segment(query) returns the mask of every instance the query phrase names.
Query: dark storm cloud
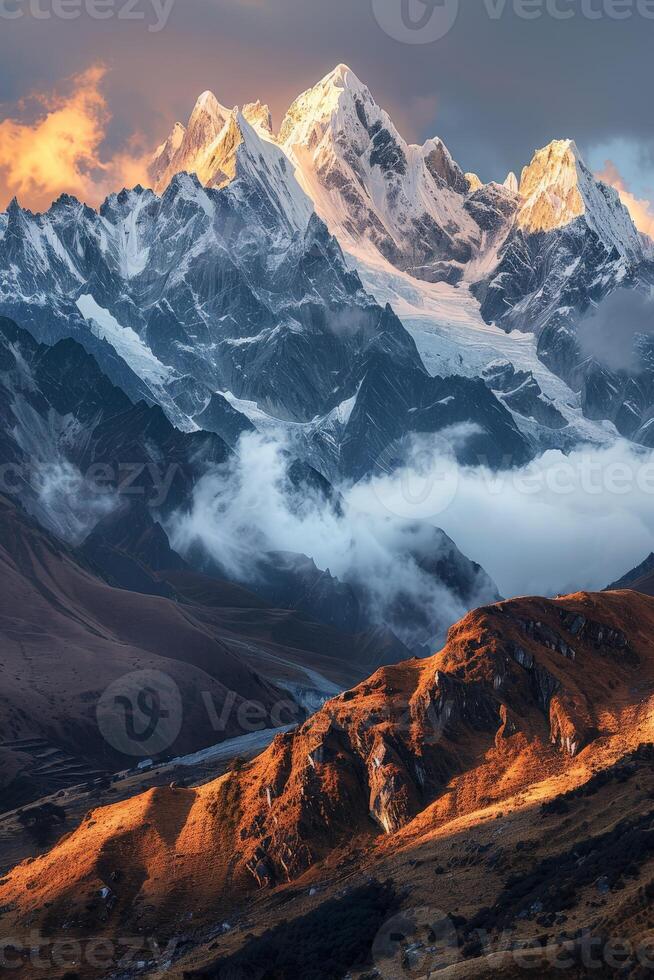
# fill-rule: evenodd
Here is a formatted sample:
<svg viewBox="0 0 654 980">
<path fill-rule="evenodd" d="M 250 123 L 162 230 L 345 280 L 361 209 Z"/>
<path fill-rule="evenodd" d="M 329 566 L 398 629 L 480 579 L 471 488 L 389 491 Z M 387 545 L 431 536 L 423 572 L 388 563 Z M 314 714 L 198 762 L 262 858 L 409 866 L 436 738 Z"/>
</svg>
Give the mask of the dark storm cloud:
<svg viewBox="0 0 654 980">
<path fill-rule="evenodd" d="M 636 142 L 646 165 L 654 160 L 654 132 L 649 105 L 654 21 L 637 14 L 645 0 L 583 0 L 547 0 L 550 9 L 574 13 L 570 19 L 555 19 L 542 3 L 538 19 L 525 19 L 516 13 L 516 0 L 461 0 L 456 23 L 447 35 L 433 44 L 407 45 L 385 35 L 373 13 L 373 0 L 177 0 L 165 29 L 152 33 L 146 20 L 95 20 L 83 13 L 77 20 L 0 20 L 0 97 L 8 106 L 32 89 L 43 89 L 100 61 L 109 67 L 105 91 L 114 116 L 107 137 L 116 147 L 136 128 L 157 139 L 177 117 L 185 120 L 197 94 L 209 87 L 228 105 L 260 97 L 271 103 L 277 122 L 293 97 L 343 60 L 355 70 L 410 138 L 442 135 L 463 167 L 489 179 L 526 164 L 535 148 L 556 137 L 574 137 L 583 149 L 619 138 Z M 608 9 L 633 14 L 620 21 L 606 14 L 595 20 L 583 14 Z M 526 0 L 520 9 L 531 17 L 539 13 L 539 0 Z M 26 11 L 35 0 L 0 0 L 3 10 L 24 2 Z M 429 13 L 421 0 L 410 0 L 414 14 Z M 148 11 L 152 0 L 138 0 L 137 10 Z M 54 0 L 37 0 L 45 10 Z"/>
</svg>

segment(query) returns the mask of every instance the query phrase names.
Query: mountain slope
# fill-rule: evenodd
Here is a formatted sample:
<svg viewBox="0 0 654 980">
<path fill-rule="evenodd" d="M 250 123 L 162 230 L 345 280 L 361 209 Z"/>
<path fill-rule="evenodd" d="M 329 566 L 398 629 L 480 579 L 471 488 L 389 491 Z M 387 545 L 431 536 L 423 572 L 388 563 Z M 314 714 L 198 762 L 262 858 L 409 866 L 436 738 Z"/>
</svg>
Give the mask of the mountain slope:
<svg viewBox="0 0 654 980">
<path fill-rule="evenodd" d="M 192 911 L 196 929 L 243 913 L 243 905 L 259 889 L 258 914 L 275 917 L 275 897 L 285 896 L 284 915 L 289 918 L 289 901 L 304 906 L 303 893 L 287 883 L 313 884 L 326 894 L 335 894 L 347 863 L 350 884 L 374 870 L 417 884 L 409 903 L 425 903 L 422 887 L 434 888 L 434 863 L 448 854 L 458 856 L 460 873 L 443 879 L 440 908 L 465 907 L 469 931 L 492 920 L 487 906 L 495 900 L 506 921 L 528 936 L 541 912 L 519 915 L 509 885 L 502 894 L 503 873 L 512 861 L 522 868 L 524 901 L 530 902 L 529 875 L 550 839 L 524 845 L 522 857 L 513 858 L 512 837 L 496 839 L 501 830 L 534 836 L 534 806 L 552 803 L 552 815 L 562 798 L 583 808 L 591 775 L 598 772 L 596 792 L 612 782 L 615 765 L 653 736 L 654 663 L 650 641 L 654 612 L 653 600 L 631 593 L 571 596 L 559 600 L 521 599 L 473 612 L 452 630 L 446 648 L 432 658 L 382 669 L 364 684 L 334 700 L 296 732 L 282 735 L 252 764 L 196 791 L 160 790 L 95 813 L 75 832 L 37 862 L 17 867 L 0 887 L 0 899 L 9 905 L 8 923 L 15 930 L 35 921 L 50 932 L 65 918 L 73 933 L 114 934 L 138 915 L 140 925 L 170 937 L 183 930 L 179 910 Z M 621 810 L 604 817 L 602 836 L 575 823 L 556 845 L 561 849 L 584 845 L 587 854 L 612 846 Z M 567 917 L 587 925 L 597 918 L 583 903 L 595 859 L 584 872 L 569 870 L 560 858 L 558 878 L 571 874 Z M 612 860 L 608 889 L 635 862 L 644 876 L 653 866 L 648 844 Z M 626 775 L 624 785 L 632 802 L 631 821 L 640 823 L 648 801 Z M 97 896 L 108 886 L 115 895 L 110 911 Z M 636 900 L 636 890 L 629 885 L 622 904 Z"/>
<path fill-rule="evenodd" d="M 206 184 L 216 171 L 214 160 L 218 146 L 225 141 L 225 132 L 238 110 L 230 110 L 219 103 L 213 93 L 207 91 L 200 96 L 192 112 L 186 127 L 177 122 L 166 140 L 156 151 L 150 165 L 150 176 L 155 192 L 162 193 L 176 174 L 182 172 L 194 173 Z M 259 102 L 243 106 L 242 117 L 263 136 L 270 135 L 272 127 L 269 108 Z"/>
<path fill-rule="evenodd" d="M 70 549 L 39 526 L 12 500 L 3 496 L 0 500 L 0 563 L 4 580 L 0 608 L 0 640 L 3 652 L 0 716 L 3 799 L 7 808 L 11 800 L 29 799 L 86 779 L 95 771 L 113 771 L 127 759 L 119 709 L 106 716 L 99 729 L 97 711 L 106 708 L 104 692 L 113 684 L 128 685 L 115 693 L 121 697 L 131 690 L 129 678 L 143 676 L 142 684 L 154 682 L 171 714 L 171 729 L 162 730 L 162 747 L 146 743 L 136 761 L 165 752 L 181 756 L 254 730 L 278 727 L 290 717 L 304 718 L 304 706 L 319 707 L 328 695 L 358 680 L 379 665 L 407 656 L 408 650 L 386 629 L 341 630 L 318 622 L 295 608 L 280 608 L 229 582 L 196 574 L 171 550 L 165 533 L 140 502 L 104 520 L 80 549 Z M 70 757 L 68 765 L 50 766 L 48 757 L 66 752 Z M 252 709 L 257 711 L 253 729 L 249 728 Z"/>
<path fill-rule="evenodd" d="M 319 214 L 346 248 L 372 247 L 400 268 L 429 281 L 457 281 L 480 239 L 480 228 L 462 206 L 470 185 L 441 140 L 431 140 L 420 147 L 406 145 L 387 114 L 377 106 L 368 89 L 346 65 L 340 65 L 310 90 L 301 95 L 289 109 L 277 138 L 297 168 L 298 179 L 313 201 Z"/>
<path fill-rule="evenodd" d="M 60 199 L 46 215 L 33 215 L 12 204 L 0 246 L 0 306 L 47 344 L 69 337 L 84 345 L 111 379 L 132 399 L 160 405 L 176 426 L 191 432 L 200 424 L 234 441 L 249 423 L 234 413 L 242 408 L 257 427 L 260 418 L 275 430 L 285 422 L 299 449 L 330 478 L 356 475 L 343 459 L 344 427 L 370 365 L 386 364 L 387 384 L 403 384 L 417 396 L 430 383 L 413 341 L 389 306 L 382 308 L 363 290 L 358 275 L 350 270 L 337 243 L 311 209 L 282 150 L 260 137 L 241 115 L 233 115 L 226 126 L 221 165 L 234 175 L 220 190 L 203 188 L 196 177 L 176 175 L 161 198 L 140 188 L 109 198 L 97 214 L 69 199 Z M 459 382 L 445 395 L 459 402 L 457 414 L 487 433 L 499 459 L 510 456 L 520 462 L 530 454 L 528 444 L 493 397 L 473 415 L 464 415 L 475 397 Z M 362 433 L 365 459 L 373 462 L 378 444 L 385 450 L 397 435 L 388 412 Z"/>
<path fill-rule="evenodd" d="M 429 140 L 422 147 L 407 145 L 386 112 L 378 107 L 368 89 L 346 65 L 340 65 L 293 103 L 274 138 L 266 123 L 261 130 L 270 152 L 275 140 L 291 162 L 297 180 L 361 274 L 366 286 L 381 301 L 396 302 L 394 269 L 405 279 L 400 291 L 415 307 L 432 305 L 424 286 L 467 284 L 478 299 L 483 319 L 504 329 L 533 332 L 542 364 L 567 385 L 554 408 L 568 423 L 547 424 L 554 416 L 537 393 L 506 402 L 518 424 L 542 448 L 564 448 L 589 436 L 599 442 L 615 431 L 647 446 L 654 436 L 649 420 L 652 403 L 651 350 L 634 350 L 637 370 L 623 377 L 586 357 L 577 341 L 577 325 L 619 288 L 647 294 L 654 280 L 650 246 L 639 233 L 615 190 L 593 177 L 572 140 L 556 140 L 536 153 L 519 180 L 511 173 L 503 183 L 482 184 L 474 174 L 464 175 L 440 139 Z M 228 134 L 235 124 L 225 117 L 222 128 L 188 164 L 207 186 L 223 186 L 232 171 L 224 161 L 235 138 Z M 428 322 L 428 345 L 416 334 L 421 354 L 436 354 L 435 334 L 447 327 L 440 317 L 458 300 L 455 291 Z M 458 358 L 450 356 L 453 344 L 447 334 L 441 356 L 468 377 L 467 344 L 457 345 Z M 589 420 L 609 423 L 594 427 L 572 417 L 584 413 Z M 170 136 L 171 146 L 180 137 L 177 129 Z M 332 420 L 325 418 L 325 425 L 331 434 Z M 547 387 L 557 389 L 557 377 Z"/>
<path fill-rule="evenodd" d="M 516 222 L 499 253 L 497 265 L 488 277 L 474 286 L 484 318 L 509 330 L 533 331 L 538 340 L 538 354 L 543 363 L 579 393 L 584 414 L 591 419 L 611 421 L 624 437 L 649 445 L 653 436 L 649 422 L 653 402 L 652 389 L 651 347 L 646 338 L 636 338 L 631 352 L 622 348 L 633 341 L 593 339 L 593 330 L 601 328 L 590 319 L 620 294 L 649 296 L 654 278 L 654 268 L 642 238 L 615 190 L 593 177 L 572 140 L 556 141 L 539 151 L 522 173 Z M 616 371 L 613 362 L 631 360 L 631 370 Z M 634 315 L 626 310 L 614 316 L 629 319 Z M 583 344 L 578 337 L 580 326 L 587 336 Z"/>
<path fill-rule="evenodd" d="M 150 678 L 165 677 L 172 690 L 181 692 L 182 715 L 171 717 L 162 748 L 180 754 L 204 747 L 240 731 L 236 714 L 227 717 L 224 733 L 215 731 L 199 693 L 205 691 L 218 708 L 235 698 L 238 705 L 251 698 L 270 708 L 285 695 L 242 664 L 238 656 L 203 620 L 171 600 L 110 588 L 72 551 L 39 528 L 11 499 L 0 498 L 0 561 L 3 578 L 0 617 L 3 655 L 2 692 L 0 699 L 0 744 L 21 758 L 22 786 L 33 795 L 38 786 L 49 786 L 48 764 L 31 761 L 30 743 L 42 740 L 85 762 L 54 778 L 60 785 L 84 780 L 85 768 L 113 769 L 125 761 L 120 734 L 120 711 L 114 707 L 114 720 L 108 717 L 102 733 L 95 715 L 105 690 L 117 680 L 145 671 Z M 3 771 L 4 799 L 9 800 L 11 775 Z M 113 741 L 105 734 L 115 729 L 118 734 Z"/>
<path fill-rule="evenodd" d="M 173 427 L 160 408 L 141 401 L 134 405 L 122 390 L 111 383 L 85 349 L 73 340 L 61 340 L 52 347 L 37 343 L 31 335 L 6 318 L 0 318 L 0 437 L 5 465 L 5 487 L 20 497 L 22 504 L 44 525 L 72 543 L 79 543 L 100 519 L 126 499 L 141 501 L 159 513 L 168 514 L 189 501 L 195 483 L 208 467 L 225 462 L 231 451 L 218 435 L 200 431 L 185 433 Z"/>
<path fill-rule="evenodd" d="M 626 574 L 616 582 L 609 586 L 607 590 L 612 591 L 619 589 L 629 589 L 647 595 L 654 595 L 654 552 L 638 566 Z"/>
<path fill-rule="evenodd" d="M 8 320 L 0 319 L 0 441 L 4 462 L 4 485 L 42 525 L 82 551 L 111 585 L 149 595 L 171 597 L 174 591 L 158 575 L 172 570 L 205 572 L 221 581 L 231 580 L 282 608 L 304 611 L 310 619 L 347 634 L 392 630 L 407 646 L 391 635 L 401 657 L 442 635 L 456 617 L 477 603 L 498 598 L 497 588 L 482 569 L 463 555 L 445 534 L 426 524 L 384 521 L 371 530 L 380 550 L 362 561 L 350 544 L 340 580 L 303 554 L 294 554 L 281 535 L 266 536 L 260 513 L 249 515 L 247 505 L 237 503 L 230 513 L 211 501 L 238 502 L 240 481 L 252 478 L 239 472 L 239 453 L 260 455 L 272 451 L 264 442 L 241 443 L 234 453 L 218 435 L 205 431 L 181 432 L 170 423 L 160 408 L 132 402 L 103 375 L 94 359 L 74 340 L 63 340 L 49 348 Z M 472 415 L 491 418 L 494 432 L 519 453 L 524 449 L 509 422 L 482 384 L 471 402 L 468 390 L 440 381 L 437 393 L 456 392 L 442 404 L 431 405 L 426 398 L 436 383 L 420 370 L 403 400 L 404 416 L 384 395 L 378 379 L 373 402 L 368 379 L 361 385 L 360 404 L 345 431 L 349 453 L 342 453 L 342 464 L 358 475 L 378 464 L 375 453 L 387 450 L 389 441 L 409 430 L 433 431 Z M 321 473 L 282 450 L 265 475 L 268 504 L 274 500 L 289 520 L 332 524 L 338 536 L 352 538 L 359 515 L 344 515 L 339 495 Z M 492 433 L 474 435 L 467 450 L 488 450 L 490 462 L 501 464 Z M 410 414 L 411 396 L 424 403 L 420 411 Z M 388 386 L 397 389 L 397 373 L 388 377 Z M 386 470 L 394 465 L 391 455 L 385 459 Z M 386 580 L 389 573 L 397 580 L 394 587 Z M 168 531 L 179 554 L 170 547 Z"/>
</svg>

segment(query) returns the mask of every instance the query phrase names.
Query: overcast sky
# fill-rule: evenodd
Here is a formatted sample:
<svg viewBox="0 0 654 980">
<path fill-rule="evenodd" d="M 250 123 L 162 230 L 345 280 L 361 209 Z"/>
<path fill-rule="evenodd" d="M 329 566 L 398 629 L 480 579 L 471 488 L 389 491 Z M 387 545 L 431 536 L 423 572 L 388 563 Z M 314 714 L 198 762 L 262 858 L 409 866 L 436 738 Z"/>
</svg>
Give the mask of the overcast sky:
<svg viewBox="0 0 654 980">
<path fill-rule="evenodd" d="M 651 106 L 654 21 L 637 12 L 645 8 L 654 16 L 652 0 L 648 0 L 546 0 L 573 17 L 559 20 L 544 11 L 536 20 L 517 15 L 516 0 L 460 0 L 457 20 L 447 35 L 432 43 L 408 44 L 388 34 L 428 40 L 424 32 L 406 30 L 401 19 L 403 2 L 416 21 L 426 20 L 425 32 L 442 30 L 421 0 L 176 0 L 163 30 L 148 30 L 163 19 L 154 9 L 173 0 L 129 0 L 145 20 L 111 18 L 100 21 L 83 12 L 74 21 L 45 17 L 60 0 L 0 0 L 0 10 L 13 18 L 0 20 L 0 119 L 30 120 L 42 110 L 42 102 L 19 103 L 31 95 L 65 91 L 65 80 L 101 63 L 108 68 L 100 87 L 107 104 L 99 153 L 103 160 L 124 150 L 135 133 L 147 144 L 162 139 L 176 118 L 186 121 L 196 96 L 209 87 L 227 106 L 259 98 L 270 103 L 277 125 L 292 99 L 338 63 L 345 62 L 367 83 L 378 102 L 390 111 L 399 129 L 413 141 L 439 134 L 465 170 L 475 171 L 485 180 L 504 177 L 508 169 L 519 171 L 536 148 L 558 137 L 574 137 L 596 171 L 609 159 L 636 196 L 654 198 L 654 124 Z M 96 2 L 107 15 L 114 0 L 62 0 L 72 17 L 75 3 Z M 442 18 L 456 10 L 456 0 L 444 0 L 448 7 L 433 14 Z M 539 0 L 527 0 L 522 13 L 537 14 Z M 0 125 L 0 142 L 17 134 Z M 127 0 L 115 0 L 114 14 L 122 10 Z M 616 12 L 632 14 L 624 20 L 615 19 Z"/>
</svg>

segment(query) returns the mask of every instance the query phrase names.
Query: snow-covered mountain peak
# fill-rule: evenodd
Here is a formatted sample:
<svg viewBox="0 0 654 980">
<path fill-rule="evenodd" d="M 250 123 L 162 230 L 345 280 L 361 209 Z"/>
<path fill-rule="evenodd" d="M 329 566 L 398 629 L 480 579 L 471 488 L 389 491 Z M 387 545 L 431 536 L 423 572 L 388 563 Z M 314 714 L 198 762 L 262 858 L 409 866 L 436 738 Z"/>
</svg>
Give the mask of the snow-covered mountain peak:
<svg viewBox="0 0 654 980">
<path fill-rule="evenodd" d="M 614 189 L 596 179 L 584 162 L 576 143 L 570 139 L 554 141 L 537 152 L 529 165 L 523 169 L 520 185 L 520 194 L 523 201 L 518 217 L 518 225 L 530 233 L 547 232 L 567 226 L 582 216 L 591 229 L 609 249 L 614 248 L 624 257 L 639 258 L 642 254 L 642 246 L 631 216 Z"/>
<path fill-rule="evenodd" d="M 361 113 L 361 107 L 372 109 L 374 115 L 381 113 L 367 88 L 347 66 L 339 65 L 310 89 L 301 94 L 289 109 L 280 129 L 278 142 L 290 150 L 297 146 L 303 146 L 312 149 L 316 147 L 328 129 L 335 135 L 342 133 L 354 137 L 366 122 Z M 384 112 L 384 125 L 393 126 Z"/>
<path fill-rule="evenodd" d="M 517 177 L 515 173 L 511 171 L 504 180 L 503 185 L 507 190 L 516 195 L 519 193 L 519 185 Z"/>
<path fill-rule="evenodd" d="M 278 141 L 295 166 L 297 178 L 331 231 L 355 254 L 375 252 L 419 278 L 435 281 L 460 279 L 460 266 L 470 259 L 481 230 L 463 207 L 469 183 L 440 139 L 429 140 L 422 146 L 409 145 L 397 130 L 387 112 L 380 108 L 367 88 L 347 65 L 340 65 L 294 101 L 281 126 Z"/>
<path fill-rule="evenodd" d="M 197 100 L 189 121 L 187 132 L 204 127 L 215 129 L 214 135 L 222 128 L 228 115 L 230 110 L 221 104 L 216 97 L 211 91 L 206 91 L 201 94 Z"/>
<path fill-rule="evenodd" d="M 530 164 L 523 169 L 519 189 L 523 202 L 518 219 L 520 225 L 529 232 L 550 231 L 570 223 L 585 213 L 585 204 L 580 188 L 580 171 L 578 167 L 579 154 L 573 140 L 556 140 L 536 152 Z"/>
<path fill-rule="evenodd" d="M 230 110 L 220 104 L 214 94 L 208 91 L 202 94 L 197 100 L 186 127 L 177 122 L 166 141 L 155 151 L 149 169 L 149 173 L 153 186 L 157 192 L 163 191 L 175 174 L 184 171 L 195 171 L 198 159 L 223 129 L 230 115 Z"/>
<path fill-rule="evenodd" d="M 216 158 L 217 166 L 230 155 L 225 147 L 238 138 L 234 130 L 236 107 L 230 110 L 221 104 L 212 92 L 208 91 L 199 96 L 186 127 L 177 122 L 168 138 L 155 152 L 151 161 L 149 173 L 154 189 L 159 193 L 163 193 L 175 174 L 185 172 L 197 174 L 202 182 L 214 186 L 224 186 L 226 171 L 212 168 L 211 159 Z M 272 120 L 269 107 L 259 101 L 243 106 L 242 115 L 263 137 L 272 138 Z"/>
<path fill-rule="evenodd" d="M 272 136 L 272 116 L 269 106 L 258 101 L 243 106 L 242 113 L 245 119 L 257 130 L 269 136 Z"/>
<path fill-rule="evenodd" d="M 355 73 L 348 65 L 342 63 L 338 65 L 321 80 L 317 84 L 311 91 L 326 93 L 332 92 L 336 93 L 340 92 L 361 93 L 365 90 L 367 90 L 365 86 Z"/>
</svg>

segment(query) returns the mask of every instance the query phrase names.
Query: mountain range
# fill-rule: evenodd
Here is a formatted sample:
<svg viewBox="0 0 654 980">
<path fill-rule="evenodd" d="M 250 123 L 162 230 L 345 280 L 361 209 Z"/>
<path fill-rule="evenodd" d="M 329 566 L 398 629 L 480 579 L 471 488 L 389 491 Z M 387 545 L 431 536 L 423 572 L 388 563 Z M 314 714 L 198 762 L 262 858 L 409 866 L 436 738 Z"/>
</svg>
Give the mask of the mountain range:
<svg viewBox="0 0 654 980">
<path fill-rule="evenodd" d="M 426 975 L 455 979 L 559 975 L 564 955 L 574 976 L 587 976 L 588 936 L 606 951 L 617 936 L 630 944 L 628 958 L 596 975 L 638 980 L 651 974 L 642 945 L 654 935 L 654 689 L 652 556 L 602 593 L 503 599 L 493 578 L 423 512 L 411 481 L 426 458 L 431 482 L 447 484 L 447 475 L 523 468 L 547 451 L 609 446 L 621 437 L 654 448 L 654 350 L 648 325 L 654 276 L 654 244 L 638 231 L 617 192 L 594 176 L 571 139 L 540 148 L 520 174 L 487 184 L 461 168 L 439 138 L 411 146 L 351 69 L 341 64 L 294 102 L 277 130 L 263 102 L 227 109 L 208 91 L 154 152 L 145 184 L 112 193 L 96 211 L 66 194 L 38 215 L 12 201 L 0 220 L 0 761 L 0 921 L 17 976 L 33 977 L 35 948 L 56 980 L 157 976 L 227 980 L 377 980 Z M 407 506 L 404 517 L 383 491 L 398 481 Z M 76 949 L 71 962 L 60 956 L 62 935 Z M 111 947 L 111 963 L 96 963 L 102 943 Z"/>
<path fill-rule="evenodd" d="M 210 92 L 201 95 L 186 126 L 178 123 L 154 156 L 149 173 L 154 192 L 140 187 L 111 196 L 96 213 L 68 196 L 60 198 L 45 215 L 32 215 L 14 201 L 0 220 L 0 309 L 48 344 L 72 336 L 97 358 L 102 370 L 133 399 L 160 405 L 176 427 L 209 428 L 232 439 L 248 426 L 280 432 L 328 478 L 360 479 L 401 435 L 442 430 L 466 420 L 490 435 L 457 452 L 464 462 L 480 458 L 521 462 L 540 449 L 609 440 L 616 432 L 648 445 L 651 382 L 647 338 L 637 338 L 634 366 L 617 372 L 584 350 L 577 338 L 578 325 L 612 293 L 630 289 L 648 296 L 652 278 L 651 250 L 613 189 L 593 178 L 572 141 L 555 142 L 537 153 L 520 178 L 484 185 L 472 174 L 464 174 L 440 140 L 409 146 L 351 69 L 340 66 L 295 101 L 275 135 L 267 108 L 259 103 L 228 111 Z M 528 342 L 510 342 L 517 331 L 530 333 Z M 394 408 L 385 412 L 378 395 Z"/>
<path fill-rule="evenodd" d="M 380 262 L 424 283 L 458 285 L 477 300 L 482 321 L 507 329 L 534 333 L 540 361 L 579 395 L 581 407 L 589 419 L 613 422 L 623 436 L 648 444 L 651 377 L 647 340 L 638 337 L 631 372 L 611 372 L 576 341 L 577 326 L 615 290 L 634 289 L 649 296 L 654 274 L 651 241 L 639 233 L 616 190 L 592 176 L 573 140 L 559 140 L 537 151 L 518 179 L 511 173 L 503 183 L 482 184 L 475 174 L 464 174 L 440 139 L 433 139 L 420 146 L 409 145 L 352 70 L 342 64 L 294 102 L 274 137 L 266 107 L 245 107 L 263 139 L 281 146 L 293 165 L 295 176 L 318 213 L 349 255 L 355 258 L 363 279 L 374 294 L 397 288 L 386 269 L 387 284 L 379 288 Z M 162 191 L 174 170 L 189 169 L 209 186 L 220 186 L 228 170 L 222 163 L 230 126 L 229 115 L 209 92 L 200 98 L 186 128 L 178 124 L 166 145 L 181 139 L 167 170 L 162 171 L 156 156 L 151 175 L 155 187 Z M 525 417 L 539 420 L 537 410 Z"/>
<path fill-rule="evenodd" d="M 594 935 L 597 950 L 618 934 L 633 953 L 621 960 L 622 976 L 645 977 L 634 952 L 652 926 L 652 694 L 654 679 L 650 635 L 654 619 L 652 600 L 633 592 L 571 595 L 554 601 L 522 599 L 477 610 L 452 629 L 445 648 L 432 657 L 382 668 L 367 681 L 332 700 L 296 731 L 278 735 L 261 757 L 197 788 L 163 787 L 91 813 L 48 854 L 14 868 L 0 885 L 5 924 L 18 936 L 28 923 L 55 943 L 64 923 L 68 936 L 118 937 L 132 930 L 158 936 L 159 957 L 148 965 L 174 976 L 223 977 L 308 976 L 372 975 L 391 976 L 400 969 L 464 977 L 516 976 L 516 966 L 554 977 L 563 954 L 583 971 L 583 934 Z M 383 882 L 372 919 L 351 930 Z"/>
</svg>

